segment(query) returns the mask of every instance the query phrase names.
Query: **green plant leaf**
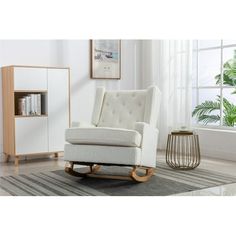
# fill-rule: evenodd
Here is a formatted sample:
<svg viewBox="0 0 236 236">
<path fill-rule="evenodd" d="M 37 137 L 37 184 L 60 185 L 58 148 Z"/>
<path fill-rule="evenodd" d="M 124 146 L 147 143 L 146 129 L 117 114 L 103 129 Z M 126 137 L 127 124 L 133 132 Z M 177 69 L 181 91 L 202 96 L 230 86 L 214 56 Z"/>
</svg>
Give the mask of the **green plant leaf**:
<svg viewBox="0 0 236 236">
<path fill-rule="evenodd" d="M 218 115 L 202 115 L 198 117 L 198 121 L 201 122 L 203 122 L 205 124 L 211 123 L 215 123 L 219 121 L 220 121 L 220 116 Z"/>
<path fill-rule="evenodd" d="M 221 80 L 221 74 L 219 74 L 215 76 L 216 82 L 216 84 L 220 84 Z"/>
<path fill-rule="evenodd" d="M 201 104 L 195 107 L 195 108 L 192 113 L 192 116 L 200 117 L 200 116 L 211 113 L 211 112 L 216 110 L 220 110 L 220 103 L 219 101 L 213 102 L 215 101 L 206 101 Z"/>
<path fill-rule="evenodd" d="M 231 59 L 229 60 L 223 64 L 223 68 L 225 69 L 229 69 L 229 70 L 233 68 L 231 67 L 232 61 L 231 63 L 232 59 Z"/>
<path fill-rule="evenodd" d="M 224 125 L 234 127 L 236 123 L 236 114 L 229 114 L 225 116 L 224 115 L 223 121 Z"/>
</svg>

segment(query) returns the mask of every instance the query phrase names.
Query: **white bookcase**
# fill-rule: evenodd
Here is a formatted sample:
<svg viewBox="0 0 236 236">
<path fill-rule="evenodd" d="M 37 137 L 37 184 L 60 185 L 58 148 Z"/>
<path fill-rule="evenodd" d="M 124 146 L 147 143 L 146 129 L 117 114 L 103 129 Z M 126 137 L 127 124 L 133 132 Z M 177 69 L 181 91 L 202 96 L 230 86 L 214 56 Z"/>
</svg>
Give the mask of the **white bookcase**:
<svg viewBox="0 0 236 236">
<path fill-rule="evenodd" d="M 43 67 L 24 66 L 8 66 L 2 68 L 3 102 L 3 114 L 4 152 L 7 162 L 11 156 L 15 156 L 15 164 L 18 165 L 20 155 L 23 156 L 38 154 L 49 154 L 54 153 L 57 157 L 59 152 L 63 152 L 64 148 L 64 130 L 70 126 L 70 73 L 69 68 Z M 41 94 L 41 115 L 19 115 L 17 104 L 18 99 L 30 94 Z"/>
</svg>

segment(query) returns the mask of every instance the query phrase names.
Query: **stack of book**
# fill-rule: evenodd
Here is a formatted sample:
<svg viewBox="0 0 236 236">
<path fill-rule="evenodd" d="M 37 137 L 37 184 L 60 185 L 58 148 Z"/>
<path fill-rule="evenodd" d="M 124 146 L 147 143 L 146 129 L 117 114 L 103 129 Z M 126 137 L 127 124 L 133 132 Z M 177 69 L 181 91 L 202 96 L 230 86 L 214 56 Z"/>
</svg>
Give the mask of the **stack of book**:
<svg viewBox="0 0 236 236">
<path fill-rule="evenodd" d="M 26 116 L 33 115 L 38 116 L 36 115 L 41 115 L 41 94 L 28 94 L 28 95 L 18 99 L 18 115 Z"/>
</svg>

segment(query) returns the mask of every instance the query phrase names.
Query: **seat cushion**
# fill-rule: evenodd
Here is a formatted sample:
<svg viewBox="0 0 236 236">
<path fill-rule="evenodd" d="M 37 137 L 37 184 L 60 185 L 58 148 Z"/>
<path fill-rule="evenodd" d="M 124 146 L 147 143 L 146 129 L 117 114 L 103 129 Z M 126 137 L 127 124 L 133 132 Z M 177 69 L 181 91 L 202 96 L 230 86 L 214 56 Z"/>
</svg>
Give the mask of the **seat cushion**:
<svg viewBox="0 0 236 236">
<path fill-rule="evenodd" d="M 83 162 L 100 163 L 124 165 L 140 165 L 141 161 L 141 148 L 135 147 L 108 146 L 96 145 L 89 145 L 77 144 L 79 145 L 66 144 L 65 146 L 64 159 L 66 161 Z"/>
<path fill-rule="evenodd" d="M 141 143 L 141 134 L 134 130 L 122 129 L 118 128 L 98 127 L 92 128 L 94 127 L 86 128 L 83 127 L 79 128 L 70 128 L 66 130 L 66 141 L 72 144 L 85 144 L 104 145 L 119 146 L 140 147 Z"/>
</svg>

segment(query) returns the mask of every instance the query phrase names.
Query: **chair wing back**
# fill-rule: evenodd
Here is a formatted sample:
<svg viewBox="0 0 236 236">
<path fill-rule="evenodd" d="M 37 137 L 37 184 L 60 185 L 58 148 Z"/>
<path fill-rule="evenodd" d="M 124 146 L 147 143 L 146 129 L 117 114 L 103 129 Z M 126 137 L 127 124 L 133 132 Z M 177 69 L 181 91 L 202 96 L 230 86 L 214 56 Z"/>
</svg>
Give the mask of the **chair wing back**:
<svg viewBox="0 0 236 236">
<path fill-rule="evenodd" d="M 107 91 L 103 88 L 97 88 L 95 101 L 92 119 L 93 124 L 99 127 L 112 127 L 129 129 L 133 129 L 136 122 L 145 122 L 150 124 L 156 126 L 157 119 L 159 111 L 160 101 L 160 92 L 158 88 L 153 86 L 145 90 L 134 90 L 112 91 Z"/>
</svg>

